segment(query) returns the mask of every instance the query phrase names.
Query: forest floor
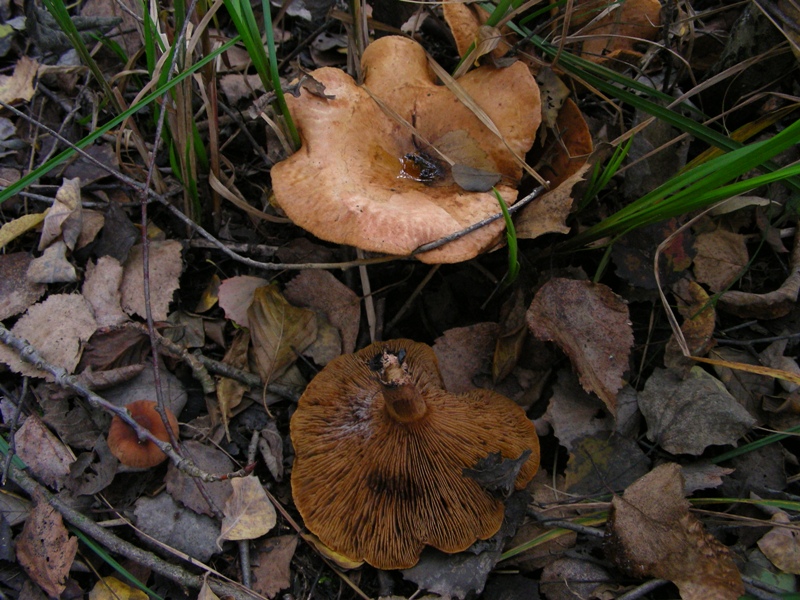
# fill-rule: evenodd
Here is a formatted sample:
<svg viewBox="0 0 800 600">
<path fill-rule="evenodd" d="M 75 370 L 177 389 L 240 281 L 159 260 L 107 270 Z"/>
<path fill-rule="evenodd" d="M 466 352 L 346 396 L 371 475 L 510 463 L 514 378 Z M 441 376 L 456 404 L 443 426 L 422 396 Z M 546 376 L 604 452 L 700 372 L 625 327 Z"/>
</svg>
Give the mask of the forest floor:
<svg viewBox="0 0 800 600">
<path fill-rule="evenodd" d="M 800 366 L 799 111 L 800 8 L 795 0 L 502 2 L 487 4 L 297 0 L 276 4 L 266 25 L 261 6 L 236 0 L 139 4 L 130 0 L 4 1 L 0 2 L 0 404 L 4 484 L 0 500 L 0 591 L 4 597 L 319 598 L 435 597 L 504 599 L 798 597 L 800 488 Z"/>
</svg>

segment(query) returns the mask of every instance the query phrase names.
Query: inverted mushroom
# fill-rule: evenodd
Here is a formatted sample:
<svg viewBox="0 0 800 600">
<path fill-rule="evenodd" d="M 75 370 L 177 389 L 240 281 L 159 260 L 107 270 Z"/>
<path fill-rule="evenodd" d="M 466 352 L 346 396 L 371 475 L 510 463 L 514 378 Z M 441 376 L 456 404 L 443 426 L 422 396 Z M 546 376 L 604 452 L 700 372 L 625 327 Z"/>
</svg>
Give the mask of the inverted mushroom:
<svg viewBox="0 0 800 600">
<path fill-rule="evenodd" d="M 293 497 L 307 528 L 329 547 L 353 561 L 363 560 L 383 570 L 413 567 L 426 544 L 448 553 L 462 552 L 478 539 L 487 539 L 499 530 L 504 516 L 504 503 L 465 473 L 493 452 L 522 463 L 513 485 L 523 489 L 539 469 L 539 446 L 534 426 L 517 404 L 493 391 L 478 389 L 458 396 L 445 391 L 435 355 L 429 346 L 408 340 L 377 342 L 354 354 L 341 356 L 330 363 L 310 382 L 291 421 L 291 437 L 296 456 L 291 477 Z"/>
<path fill-rule="evenodd" d="M 519 62 L 505 68 L 479 67 L 458 80 L 458 84 L 493 121 L 506 143 L 493 133 L 447 88 L 437 84 L 422 46 L 405 38 L 390 36 L 374 41 L 363 54 L 364 88 L 339 69 L 321 68 L 310 75 L 325 86 L 324 96 L 303 89 L 299 98 L 286 99 L 303 141 L 300 150 L 272 168 L 273 189 L 278 204 L 294 222 L 324 240 L 388 254 L 406 255 L 422 245 L 463 229 L 499 211 L 498 201 L 491 192 L 468 192 L 457 185 L 449 175 L 449 165 L 436 150 L 440 150 L 453 163 L 502 175 L 497 188 L 509 206 L 517 200 L 516 185 L 523 171 L 511 151 L 522 157 L 531 148 L 541 119 L 539 90 L 527 67 Z M 439 249 L 418 255 L 421 261 L 435 263 L 465 261 L 495 246 L 505 226 L 501 219 Z M 404 125 L 397 116 L 413 126 Z"/>
</svg>

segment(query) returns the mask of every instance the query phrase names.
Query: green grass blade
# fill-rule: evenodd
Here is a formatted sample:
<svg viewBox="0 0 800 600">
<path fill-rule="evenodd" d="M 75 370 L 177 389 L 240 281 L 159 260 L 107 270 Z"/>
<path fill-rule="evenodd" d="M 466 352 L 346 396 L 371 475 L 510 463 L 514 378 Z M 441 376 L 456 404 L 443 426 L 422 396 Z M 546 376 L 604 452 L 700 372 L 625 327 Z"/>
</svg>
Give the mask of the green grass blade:
<svg viewBox="0 0 800 600">
<path fill-rule="evenodd" d="M 241 38 L 237 36 L 193 65 L 185 71 L 177 75 L 168 83 L 158 87 L 140 101 L 76 143 L 75 147 L 82 149 L 86 147 L 156 100 L 165 93 L 218 57 L 239 42 Z M 75 150 L 71 147 L 66 149 L 24 177 L 5 188 L 0 194 L 0 204 L 46 174 L 54 168 L 75 154 Z"/>
<path fill-rule="evenodd" d="M 797 121 L 768 140 L 751 144 L 713 159 L 698 167 L 671 179 L 651 192 L 594 226 L 582 232 L 562 245 L 560 249 L 572 249 L 610 235 L 621 235 L 633 229 L 668 218 L 707 207 L 717 201 L 774 181 L 785 181 L 799 175 L 797 166 L 789 166 L 742 182 L 730 183 L 747 172 L 761 165 L 764 161 L 795 145 L 800 143 L 800 121 Z"/>
<path fill-rule="evenodd" d="M 266 90 L 272 90 L 275 94 L 278 108 L 283 117 L 295 148 L 300 148 L 300 137 L 287 106 L 280 82 L 272 26 L 270 7 L 268 2 L 263 3 L 264 20 L 269 56 L 265 50 L 252 8 L 248 0 L 224 0 L 225 5 L 259 76 Z"/>
<path fill-rule="evenodd" d="M 500 206 L 506 226 L 506 237 L 509 250 L 508 261 L 509 266 L 506 278 L 505 285 L 510 285 L 516 280 L 519 274 L 520 266 L 518 259 L 518 247 L 517 238 L 514 225 L 506 203 L 497 189 L 493 187 L 492 190 Z"/>
<path fill-rule="evenodd" d="M 159 600 L 165 600 L 151 590 L 126 569 L 108 553 L 105 549 L 74 526 L 69 527 L 70 532 L 76 536 L 102 560 L 111 567 L 125 579 L 129 581 L 132 585 L 146 593 L 152 598 Z"/>
</svg>

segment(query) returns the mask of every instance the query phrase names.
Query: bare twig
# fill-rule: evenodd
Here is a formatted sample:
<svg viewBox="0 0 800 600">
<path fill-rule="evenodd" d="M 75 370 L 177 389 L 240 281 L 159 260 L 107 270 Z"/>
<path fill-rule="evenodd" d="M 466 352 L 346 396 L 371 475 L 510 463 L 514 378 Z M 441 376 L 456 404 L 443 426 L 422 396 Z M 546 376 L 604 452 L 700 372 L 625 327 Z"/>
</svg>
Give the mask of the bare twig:
<svg viewBox="0 0 800 600">
<path fill-rule="evenodd" d="M 113 552 L 124 556 L 142 565 L 183 586 L 199 589 L 203 584 L 204 578 L 189 572 L 179 566 L 168 563 L 156 555 L 141 549 L 127 541 L 123 540 L 85 516 L 48 491 L 22 470 L 12 465 L 10 478 L 31 496 L 37 495 L 43 498 L 62 515 L 66 521 Z M 238 600 L 247 600 L 251 598 L 263 598 L 236 585 L 209 580 L 210 587 L 219 595 L 232 597 Z"/>
</svg>

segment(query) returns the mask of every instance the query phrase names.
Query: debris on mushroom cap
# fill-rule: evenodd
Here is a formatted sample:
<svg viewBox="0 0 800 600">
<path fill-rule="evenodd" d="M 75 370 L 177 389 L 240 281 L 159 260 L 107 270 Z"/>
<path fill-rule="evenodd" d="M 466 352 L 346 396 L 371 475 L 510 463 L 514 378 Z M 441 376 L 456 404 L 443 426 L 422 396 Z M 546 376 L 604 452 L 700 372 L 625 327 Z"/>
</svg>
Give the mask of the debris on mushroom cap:
<svg viewBox="0 0 800 600">
<path fill-rule="evenodd" d="M 510 149 L 521 157 L 531 148 L 541 119 L 539 90 L 527 67 L 519 62 L 505 68 L 479 67 L 458 80 L 458 84 L 486 112 L 502 134 L 508 146 L 492 132 L 445 86 L 437 85 L 423 48 L 411 39 L 391 36 L 375 40 L 363 54 L 364 88 L 339 69 L 321 68 L 310 75 L 325 87 L 325 97 L 303 90 L 299 98 L 286 98 L 304 144 L 297 153 L 272 168 L 272 180 L 276 201 L 294 222 L 324 240 L 389 254 L 406 255 L 422 245 L 463 229 L 499 212 L 498 201 L 491 192 L 468 192 L 456 185 L 450 176 L 431 168 L 432 177 L 422 179 L 404 171 L 414 163 L 440 162 L 436 147 L 456 164 L 493 172 L 503 176 L 496 188 L 509 206 L 517 200 L 516 184 L 522 172 Z M 501 219 L 440 248 L 417 256 L 425 263 L 463 262 L 496 245 L 505 226 Z M 398 115 L 417 131 L 398 121 Z M 380 106 L 370 94 L 381 100 Z"/>
<path fill-rule="evenodd" d="M 122 464 L 137 468 L 147 468 L 160 464 L 168 457 L 150 440 L 140 440 L 133 429 L 115 415 L 111 423 L 107 440 L 110 451 Z M 170 442 L 169 434 L 156 408 L 156 401 L 140 400 L 125 405 L 131 416 L 138 424 L 147 429 L 158 439 L 165 442 Z M 167 408 L 166 413 L 172 430 L 177 437 L 179 428 L 176 416 Z"/>
<path fill-rule="evenodd" d="M 294 499 L 308 529 L 331 549 L 353 560 L 364 560 L 381 569 L 408 568 L 416 564 L 425 544 L 450 553 L 463 551 L 478 539 L 488 539 L 501 527 L 505 505 L 463 472 L 497 451 L 504 458 L 514 460 L 530 451 L 515 480 L 516 490 L 525 487 L 539 468 L 539 446 L 534 426 L 517 404 L 493 391 L 477 390 L 457 395 L 445 391 L 435 355 L 429 346 L 404 339 L 375 343 L 354 354 L 341 356 L 330 363 L 310 382 L 291 421 L 291 437 L 296 455 L 291 478 Z"/>
</svg>

